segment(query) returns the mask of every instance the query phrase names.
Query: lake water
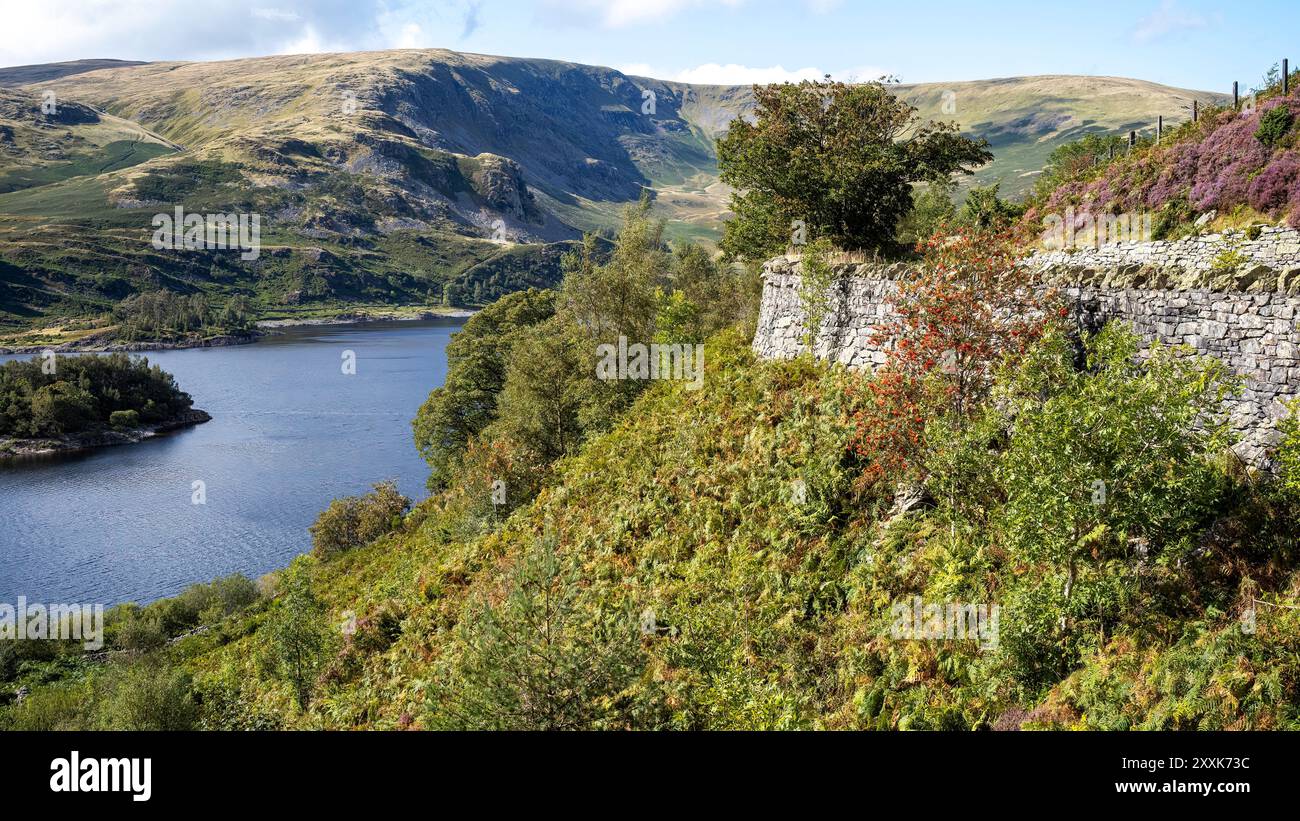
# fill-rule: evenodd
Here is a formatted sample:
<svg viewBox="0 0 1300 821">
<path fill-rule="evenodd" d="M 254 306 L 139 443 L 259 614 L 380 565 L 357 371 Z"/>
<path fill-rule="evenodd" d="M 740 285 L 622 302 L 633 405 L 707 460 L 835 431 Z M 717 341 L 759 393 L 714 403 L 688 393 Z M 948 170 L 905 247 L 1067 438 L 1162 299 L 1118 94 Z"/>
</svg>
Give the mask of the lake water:
<svg viewBox="0 0 1300 821">
<path fill-rule="evenodd" d="M 18 595 L 43 603 L 95 603 L 144 602 L 175 594 L 188 585 L 238 571 L 254 579 L 310 549 L 309 525 L 332 498 L 364 492 L 375 482 L 394 477 L 405 495 L 423 499 L 427 468 L 413 445 L 410 422 L 423 400 L 446 376 L 445 346 L 464 319 L 436 320 L 290 328 L 252 345 L 153 352 L 143 354 L 172 374 L 198 407 L 214 416 L 211 422 L 135 444 L 99 449 L 82 454 L 0 465 L 0 602 L 14 603 Z M 343 356 L 355 353 L 356 374 L 343 374 Z M 203 482 L 206 504 L 194 504 L 194 482 Z"/>
</svg>

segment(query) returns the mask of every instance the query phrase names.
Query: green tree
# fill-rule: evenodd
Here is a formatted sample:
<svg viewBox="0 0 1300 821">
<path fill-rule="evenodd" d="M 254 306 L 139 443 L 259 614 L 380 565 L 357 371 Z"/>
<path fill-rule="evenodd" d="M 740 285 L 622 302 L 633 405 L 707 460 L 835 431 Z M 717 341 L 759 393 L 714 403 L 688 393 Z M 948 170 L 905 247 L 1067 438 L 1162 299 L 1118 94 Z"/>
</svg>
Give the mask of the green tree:
<svg viewBox="0 0 1300 821">
<path fill-rule="evenodd" d="M 279 593 L 268 620 L 268 643 L 263 661 L 264 670 L 290 685 L 300 710 L 306 710 L 310 702 L 329 642 L 330 634 L 324 622 L 325 608 L 313 592 L 311 579 L 312 559 L 301 555 L 282 573 L 278 581 Z"/>
<path fill-rule="evenodd" d="M 83 430 L 96 416 L 94 398 L 86 391 L 77 386 L 64 381 L 58 381 L 39 388 L 31 398 L 31 411 L 33 423 L 38 432 L 50 435 L 56 435 Z"/>
<path fill-rule="evenodd" d="M 999 521 L 1007 551 L 1030 570 L 1011 594 L 1003 645 L 1022 662 L 1024 676 L 1060 675 L 1076 658 L 1085 637 L 1105 632 L 1135 600 L 1133 563 L 1139 560 L 1170 566 L 1191 549 L 1191 537 L 1224 499 L 1224 476 L 1213 460 L 1230 444 L 1229 429 L 1219 407 L 1233 387 L 1224 366 L 1214 359 L 1182 356 L 1158 345 L 1144 363 L 1138 359 L 1138 339 L 1121 325 L 1113 324 L 1085 340 L 1086 368 L 1076 371 L 1074 349 L 1061 329 L 1052 330 L 1019 367 L 1009 390 L 1000 391 L 994 401 L 1014 422 L 1011 442 L 995 473 L 1006 499 Z"/>
<path fill-rule="evenodd" d="M 412 423 L 416 446 L 431 468 L 429 487 L 436 490 L 445 489 L 451 482 L 467 443 L 495 419 L 499 395 L 505 383 L 507 357 L 521 331 L 553 316 L 555 312 L 555 292 L 530 289 L 507 295 L 475 314 L 452 339 L 447 348 L 448 373 L 443 385 L 434 389 L 418 411 Z"/>
<path fill-rule="evenodd" d="M 1300 400 L 1294 400 L 1287 405 L 1289 414 L 1279 422 L 1279 429 L 1283 437 L 1277 451 L 1278 474 L 1279 484 L 1283 491 L 1295 499 L 1300 500 Z"/>
<path fill-rule="evenodd" d="M 766 258 L 788 246 L 795 221 L 802 221 L 811 238 L 825 237 L 844 250 L 892 249 L 899 220 L 911 210 L 913 182 L 948 179 L 954 173 L 966 173 L 993 158 L 985 143 L 960 135 L 955 125 L 920 121 L 914 108 L 895 95 L 881 82 L 851 84 L 829 81 L 755 86 L 756 107 L 753 121 L 737 119 L 717 145 L 722 181 L 737 189 L 730 204 L 736 218 L 727 223 L 722 248 L 729 258 Z"/>
<path fill-rule="evenodd" d="M 570 453 L 582 440 L 583 428 L 580 417 L 588 379 L 594 381 L 595 351 L 587 339 L 557 317 L 523 332 L 511 349 L 497 419 L 491 430 L 493 434 L 506 437 L 536 452 L 541 461 L 550 463 Z M 589 365 L 592 376 L 588 377 L 585 365 Z"/>
<path fill-rule="evenodd" d="M 436 727 L 487 730 L 578 730 L 627 727 L 620 694 L 640 676 L 644 666 L 637 615 L 630 611 L 601 609 L 584 600 L 578 567 L 573 558 L 560 552 L 553 537 L 536 540 L 518 562 L 507 581 L 499 604 L 487 597 L 471 600 L 457 628 L 457 644 L 451 662 L 442 669 L 440 684 L 431 702 L 431 724 Z"/>
<path fill-rule="evenodd" d="M 374 485 L 372 491 L 365 495 L 339 498 L 332 501 L 309 528 L 313 541 L 313 555 L 321 559 L 326 559 L 343 552 L 365 546 L 400 526 L 401 518 L 410 506 L 411 500 L 399 493 L 395 481 L 388 480 Z"/>
<path fill-rule="evenodd" d="M 1023 208 L 1000 198 L 998 194 L 1000 183 L 995 183 L 990 186 L 973 188 L 969 192 L 957 218 L 959 223 L 978 230 L 1000 231 L 1009 227 L 1023 214 Z"/>
<path fill-rule="evenodd" d="M 949 178 L 941 178 L 929 182 L 915 195 L 912 209 L 899 225 L 899 242 L 904 245 L 913 246 L 928 239 L 944 226 L 954 221 L 957 209 L 953 201 L 957 185 Z"/>
<path fill-rule="evenodd" d="M 595 237 L 588 236 L 581 250 L 565 256 L 561 296 L 564 313 L 594 337 L 606 342 L 615 342 L 621 334 L 633 342 L 647 342 L 652 338 L 655 313 L 655 287 L 667 281 L 671 268 L 670 254 L 664 243 L 665 222 L 650 217 L 651 201 L 644 196 L 638 204 L 626 206 L 623 213 L 623 224 L 608 260 L 602 263 L 596 258 Z"/>
</svg>

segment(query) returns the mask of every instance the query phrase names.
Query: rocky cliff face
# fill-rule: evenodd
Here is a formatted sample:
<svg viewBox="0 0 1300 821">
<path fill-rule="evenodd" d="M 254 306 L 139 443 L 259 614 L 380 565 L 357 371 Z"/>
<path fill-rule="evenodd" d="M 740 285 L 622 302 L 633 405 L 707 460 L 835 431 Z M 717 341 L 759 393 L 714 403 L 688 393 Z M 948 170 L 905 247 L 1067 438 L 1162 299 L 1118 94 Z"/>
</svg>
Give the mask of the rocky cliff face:
<svg viewBox="0 0 1300 821">
<path fill-rule="evenodd" d="M 1228 408 L 1234 429 L 1243 436 L 1237 453 L 1252 466 L 1268 466 L 1268 450 L 1277 440 L 1276 420 L 1287 413 L 1283 403 L 1300 393 L 1300 330 L 1296 329 L 1300 298 L 1295 285 L 1300 266 L 1300 234 L 1286 229 L 1267 229 L 1253 242 L 1232 237 L 1204 238 L 1176 243 L 1136 243 L 1071 254 L 1046 254 L 1028 259 L 1044 279 L 1055 281 L 1080 327 L 1097 328 L 1110 320 L 1126 321 L 1145 341 L 1184 346 L 1224 361 L 1243 381 L 1243 394 Z M 855 368 L 869 368 L 887 361 L 888 353 L 871 341 L 872 331 L 893 313 L 891 302 L 897 279 L 909 271 L 904 265 L 853 264 L 840 266 L 831 291 L 829 308 L 812 346 L 814 355 Z M 765 265 L 762 304 L 753 350 L 763 358 L 791 358 L 805 351 L 804 312 L 800 299 L 801 273 L 798 258 L 780 256 Z M 1212 263 L 1228 247 L 1246 258 L 1232 271 L 1215 271 Z M 1190 282 L 1232 286 L 1235 290 L 1204 287 L 1141 287 L 1137 284 Z"/>
</svg>

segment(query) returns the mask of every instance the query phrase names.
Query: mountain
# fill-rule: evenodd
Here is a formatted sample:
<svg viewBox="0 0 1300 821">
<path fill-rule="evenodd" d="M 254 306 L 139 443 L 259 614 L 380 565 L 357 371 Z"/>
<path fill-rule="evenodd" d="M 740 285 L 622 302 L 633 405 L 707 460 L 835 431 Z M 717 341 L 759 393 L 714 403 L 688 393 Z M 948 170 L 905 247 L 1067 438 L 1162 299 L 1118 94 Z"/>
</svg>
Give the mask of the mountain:
<svg viewBox="0 0 1300 821">
<path fill-rule="evenodd" d="M 1001 181 L 1001 194 L 1016 197 L 1026 194 L 1054 148 L 1092 133 L 1153 134 L 1162 115 L 1167 127 L 1191 119 L 1192 101 L 1199 101 L 1202 107 L 1230 102 L 1230 95 L 1171 87 L 1140 80 L 1111 77 L 1046 75 L 950 83 L 898 85 L 898 93 L 914 106 L 923 118 L 957 122 L 965 133 L 988 140 L 996 160 L 978 171 L 966 184 L 984 185 Z"/>
<path fill-rule="evenodd" d="M 521 287 L 554 285 L 562 253 L 584 232 L 612 228 L 623 205 L 651 189 L 675 239 L 713 240 L 725 215 L 728 190 L 718 182 L 714 140 L 735 117 L 753 114 L 751 88 L 678 84 L 563 61 L 505 58 L 433 49 L 281 56 L 204 63 L 88 61 L 0 70 L 0 259 L 0 327 L 21 328 L 60 316 L 100 315 L 130 293 L 161 288 L 208 295 L 217 302 L 242 293 L 265 315 L 322 310 L 359 303 L 478 305 Z M 997 158 L 975 180 L 1005 179 L 1003 192 L 1023 191 L 1050 149 L 1089 130 L 1131 128 L 1163 111 L 1170 120 L 1193 92 L 1113 78 L 1044 77 L 898 87 L 927 116 L 953 119 L 992 142 Z M 167 251 L 151 247 L 152 217 L 178 205 L 191 212 L 256 213 L 262 217 L 262 254 L 248 262 L 232 251 Z"/>
</svg>

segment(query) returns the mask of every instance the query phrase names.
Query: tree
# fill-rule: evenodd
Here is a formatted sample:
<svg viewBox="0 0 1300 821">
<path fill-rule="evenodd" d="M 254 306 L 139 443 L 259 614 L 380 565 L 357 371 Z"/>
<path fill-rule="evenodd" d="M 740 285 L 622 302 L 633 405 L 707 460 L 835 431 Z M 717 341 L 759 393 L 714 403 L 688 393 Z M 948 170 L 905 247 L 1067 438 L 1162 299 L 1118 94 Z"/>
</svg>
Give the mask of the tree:
<svg viewBox="0 0 1300 821">
<path fill-rule="evenodd" d="M 812 238 L 825 237 L 846 250 L 891 249 L 899 221 L 912 208 L 912 183 L 947 179 L 954 173 L 972 173 L 972 168 L 993 159 L 986 142 L 963 137 L 952 124 L 919 121 L 916 109 L 891 93 L 883 82 L 851 84 L 829 81 L 755 86 L 755 122 L 737 118 L 717 145 L 722 181 L 737 189 L 730 204 L 736 218 L 727 223 L 722 246 L 728 258 L 761 259 L 788 246 L 793 226 L 801 220 Z"/>
<path fill-rule="evenodd" d="M 873 342 L 889 351 L 889 361 L 864 384 L 865 406 L 855 416 L 855 451 L 870 461 L 863 479 L 868 486 L 882 479 L 924 478 L 925 420 L 942 415 L 960 430 L 991 388 L 997 367 L 1009 357 L 1021 355 L 1042 332 L 1050 296 L 1037 292 L 1027 271 L 1017 264 L 1009 235 L 985 231 L 966 231 L 950 236 L 932 236 L 923 246 L 925 257 L 913 276 L 899 281 L 891 306 L 895 317 L 876 328 Z"/>
<path fill-rule="evenodd" d="M 312 559 L 301 555 L 280 575 L 279 594 L 268 620 L 269 641 L 263 661 L 265 670 L 291 685 L 299 709 L 307 710 L 329 640 L 328 628 L 324 624 L 325 609 L 312 590 L 311 581 Z"/>
<path fill-rule="evenodd" d="M 471 601 L 457 628 L 457 648 L 443 673 L 432 703 L 432 725 L 453 729 L 512 730 L 581 730 L 626 727 L 626 717 L 619 712 L 618 695 L 640 676 L 644 666 L 637 616 L 632 612 L 602 610 L 583 601 L 578 565 L 573 557 L 560 553 L 554 537 L 537 539 L 519 559 L 500 599 L 484 597 Z"/>
<path fill-rule="evenodd" d="M 475 314 L 452 339 L 447 348 L 448 373 L 443 385 L 434 389 L 418 411 L 412 423 L 416 446 L 431 468 L 429 487 L 436 490 L 446 488 L 451 481 L 468 442 L 495 419 L 499 395 L 505 383 L 507 357 L 521 331 L 553 316 L 555 311 L 555 292 L 530 289 L 507 295 Z"/>
<path fill-rule="evenodd" d="M 374 484 L 372 492 L 364 495 L 334 499 L 309 528 L 313 541 L 313 555 L 321 559 L 326 559 L 343 552 L 365 546 L 391 531 L 400 523 L 402 516 L 410 506 L 411 500 L 398 492 L 395 481 L 389 480 Z"/>
<path fill-rule="evenodd" d="M 905 245 L 914 246 L 927 240 L 955 218 L 957 210 L 953 200 L 957 185 L 950 179 L 937 179 L 925 185 L 920 192 L 914 196 L 913 208 L 901 222 L 899 228 L 899 242 Z"/>
<path fill-rule="evenodd" d="M 995 183 L 990 186 L 971 189 L 958 215 L 958 222 L 973 229 L 999 231 L 1009 228 L 1023 213 L 1024 209 L 1000 198 L 998 194 L 1000 183 Z"/>
<path fill-rule="evenodd" d="M 496 421 L 491 433 L 506 437 L 534 451 L 543 462 L 550 463 L 573 451 L 582 440 L 582 427 L 579 417 L 588 380 L 594 381 L 595 349 L 560 318 L 554 318 L 523 332 L 511 351 Z"/>
<path fill-rule="evenodd" d="M 615 342 L 621 334 L 633 342 L 647 342 L 652 338 L 655 313 L 655 287 L 667 279 L 671 266 L 670 255 L 664 243 L 665 222 L 650 217 L 651 201 L 644 196 L 638 204 L 626 206 L 623 213 L 623 224 L 608 260 L 602 264 L 596 258 L 595 237 L 588 235 L 580 251 L 565 255 L 561 300 L 565 313 L 582 328 L 602 342 Z"/>
<path fill-rule="evenodd" d="M 37 432 L 52 435 L 78 431 L 86 427 L 95 417 L 95 400 L 89 393 L 77 386 L 64 381 L 58 381 L 39 388 L 31 398 L 32 421 Z"/>
</svg>

